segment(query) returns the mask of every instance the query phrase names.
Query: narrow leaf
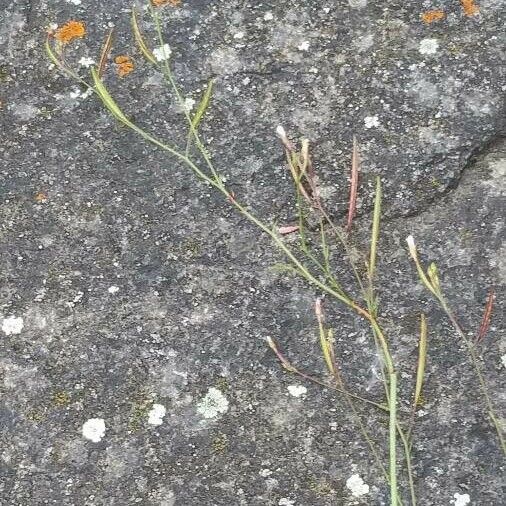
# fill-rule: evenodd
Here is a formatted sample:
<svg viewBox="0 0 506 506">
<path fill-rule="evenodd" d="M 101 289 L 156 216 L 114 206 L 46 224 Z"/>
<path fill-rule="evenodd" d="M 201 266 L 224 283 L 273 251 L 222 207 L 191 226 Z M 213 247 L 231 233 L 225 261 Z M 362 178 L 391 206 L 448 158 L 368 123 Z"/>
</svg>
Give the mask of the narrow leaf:
<svg viewBox="0 0 506 506">
<path fill-rule="evenodd" d="M 45 44 L 45 49 L 48 56 L 52 63 L 58 67 L 61 67 L 61 63 L 51 47 L 49 35 L 46 39 Z"/>
<path fill-rule="evenodd" d="M 476 338 L 476 342 L 481 342 L 487 333 L 490 326 L 492 312 L 495 298 L 495 294 L 493 289 L 490 289 L 488 296 L 482 321 Z"/>
<path fill-rule="evenodd" d="M 132 8 L 131 22 L 135 40 L 137 43 L 142 53 L 147 60 L 156 65 L 157 61 L 152 53 L 148 48 L 145 42 L 139 27 L 137 16 L 135 8 Z"/>
<path fill-rule="evenodd" d="M 413 404 L 413 409 L 417 409 L 416 408 L 420 401 L 424 377 L 427 353 L 427 325 L 425 316 L 422 312 L 421 316 L 420 329 L 419 350 L 418 359 L 415 392 Z"/>
<path fill-rule="evenodd" d="M 129 126 L 133 126 L 131 122 L 127 118 L 113 99 L 107 90 L 100 78 L 99 78 L 97 69 L 92 68 L 91 73 L 93 79 L 94 85 L 95 90 L 108 110 L 120 121 L 125 124 Z"/>
<path fill-rule="evenodd" d="M 353 140 L 352 162 L 351 171 L 350 194 L 348 210 L 347 231 L 350 232 L 355 214 L 356 210 L 356 206 L 359 174 L 360 163 L 358 147 L 358 143 L 356 138 L 354 135 Z"/>
<path fill-rule="evenodd" d="M 197 130 L 200 123 L 208 108 L 212 95 L 214 81 L 212 78 L 209 82 L 207 87 L 199 104 L 195 114 L 192 119 L 192 129 Z"/>
<path fill-rule="evenodd" d="M 101 54 L 97 71 L 98 77 L 101 79 L 103 75 L 109 54 L 111 50 L 112 46 L 113 38 L 113 34 L 114 30 L 112 28 L 106 38 L 102 48 Z"/>
<path fill-rule="evenodd" d="M 373 219 L 371 237 L 371 241 L 369 265 L 369 279 L 371 280 L 374 278 L 376 265 L 377 253 L 377 247 L 379 238 L 382 198 L 382 192 L 381 181 L 378 176 L 376 179 L 376 185 L 374 205 Z"/>
</svg>

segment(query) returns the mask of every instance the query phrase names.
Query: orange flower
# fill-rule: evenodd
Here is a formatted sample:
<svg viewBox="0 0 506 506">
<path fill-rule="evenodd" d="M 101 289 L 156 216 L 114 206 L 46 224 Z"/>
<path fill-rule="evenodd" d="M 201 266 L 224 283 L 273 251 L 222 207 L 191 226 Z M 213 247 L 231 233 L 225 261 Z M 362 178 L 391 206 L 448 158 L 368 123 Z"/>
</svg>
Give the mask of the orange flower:
<svg viewBox="0 0 506 506">
<path fill-rule="evenodd" d="M 178 6 L 181 4 L 181 0 L 151 0 L 152 5 L 156 7 L 159 7 L 170 4 L 172 6 Z"/>
<path fill-rule="evenodd" d="M 84 23 L 77 21 L 71 20 L 66 23 L 62 26 L 58 28 L 54 34 L 55 39 L 63 44 L 67 44 L 76 38 L 81 38 L 86 35 L 86 31 Z"/>
<path fill-rule="evenodd" d="M 461 0 L 461 2 L 464 12 L 466 16 L 472 16 L 478 13 L 479 9 L 477 5 L 475 4 L 474 0 Z"/>
<path fill-rule="evenodd" d="M 440 10 L 431 10 L 423 13 L 421 17 L 423 22 L 429 24 L 442 19 L 446 16 L 445 15 L 444 11 Z"/>
<path fill-rule="evenodd" d="M 116 57 L 114 61 L 117 65 L 117 72 L 120 77 L 124 77 L 133 71 L 135 67 L 131 57 L 125 55 L 121 55 Z"/>
</svg>

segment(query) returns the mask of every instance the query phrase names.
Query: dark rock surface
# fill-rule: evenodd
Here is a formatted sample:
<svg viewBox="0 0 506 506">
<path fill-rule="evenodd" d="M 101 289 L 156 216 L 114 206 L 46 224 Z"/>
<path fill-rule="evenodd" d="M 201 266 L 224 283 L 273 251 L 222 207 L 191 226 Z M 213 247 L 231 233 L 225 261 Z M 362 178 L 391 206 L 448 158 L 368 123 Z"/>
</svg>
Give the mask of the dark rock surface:
<svg viewBox="0 0 506 506">
<path fill-rule="evenodd" d="M 106 81 L 130 117 L 165 139 L 184 139 L 183 114 L 158 73 L 141 60 L 129 30 L 130 5 L 120 1 L 0 1 L 0 324 L 1 505 L 307 505 L 388 504 L 387 488 L 340 397 L 284 373 L 264 342 L 271 335 L 303 370 L 323 372 L 312 306 L 318 291 L 271 269 L 282 258 L 269 242 L 181 166 L 115 123 L 95 99 L 49 65 L 42 48 L 45 28 L 74 18 L 86 22 L 87 37 L 71 44 L 65 57 L 85 77 L 81 57 L 96 59 L 108 29 L 115 25 L 114 55 L 131 54 L 136 70 L 121 80 L 110 61 Z M 274 130 L 280 123 L 295 137 L 310 137 L 324 199 L 339 221 L 346 209 L 351 137 L 359 137 L 363 162 L 355 242 L 366 245 L 374 175 L 384 179 L 386 220 L 380 247 L 381 315 L 398 359 L 406 413 L 415 369 L 419 312 L 430 315 L 428 376 L 413 449 L 419 505 L 467 504 L 502 505 L 503 461 L 464 351 L 442 314 L 419 285 L 403 241 L 412 232 L 425 259 L 438 262 L 448 295 L 471 336 L 479 324 L 489 286 L 495 286 L 497 301 L 491 330 L 481 348 L 491 395 L 501 410 L 506 350 L 502 309 L 506 272 L 504 233 L 506 147 L 504 142 L 503 1 L 475 1 L 480 12 L 467 17 L 461 2 L 305 1 L 183 1 L 179 7 L 163 7 L 164 31 L 172 50 L 175 73 L 187 96 L 198 101 L 208 79 L 216 78 L 214 102 L 201 130 L 215 161 L 239 198 L 266 220 L 281 223 L 293 218 L 294 197 Z M 379 400 L 378 359 L 366 327 L 339 307 L 327 307 L 344 375 L 357 392 Z M 384 417 L 364 408 L 363 413 L 380 441 L 387 436 Z M 369 493 L 355 498 L 345 482 L 356 473 L 369 485 Z M 423 11 L 441 7 L 446 18 L 430 24 L 421 21 Z M 351 289 L 352 285 L 336 250 L 335 267 Z M 142 14 L 148 40 L 156 46 L 152 22 Z M 100 434 L 82 436 L 88 420 Z"/>
</svg>

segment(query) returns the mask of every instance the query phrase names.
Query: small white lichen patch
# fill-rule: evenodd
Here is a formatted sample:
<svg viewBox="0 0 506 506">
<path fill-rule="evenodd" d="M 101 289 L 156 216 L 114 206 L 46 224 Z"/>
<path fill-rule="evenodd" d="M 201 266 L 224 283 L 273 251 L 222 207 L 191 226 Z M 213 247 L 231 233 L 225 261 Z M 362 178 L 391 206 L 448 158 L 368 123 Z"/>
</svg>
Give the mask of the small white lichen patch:
<svg viewBox="0 0 506 506">
<path fill-rule="evenodd" d="M 119 290 L 120 290 L 118 286 L 113 285 L 108 288 L 108 292 L 111 294 L 115 294 L 119 292 Z"/>
<path fill-rule="evenodd" d="M 100 418 L 91 418 L 84 423 L 82 427 L 82 433 L 83 437 L 95 443 L 97 443 L 101 441 L 105 434 L 106 429 L 104 420 Z"/>
<path fill-rule="evenodd" d="M 298 49 L 301 51 L 308 51 L 310 46 L 310 45 L 309 41 L 303 41 L 302 43 L 298 45 Z"/>
<path fill-rule="evenodd" d="M 504 355 L 503 354 L 501 358 L 502 364 L 506 369 L 506 354 L 505 354 Z"/>
<path fill-rule="evenodd" d="M 428 55 L 432 55 L 436 53 L 439 47 L 439 44 L 437 39 L 431 38 L 425 38 L 420 41 L 419 46 L 419 51 L 421 54 Z"/>
<path fill-rule="evenodd" d="M 273 13 L 269 11 L 270 12 L 266 12 L 263 19 L 266 21 L 269 21 L 274 19 L 274 17 Z"/>
<path fill-rule="evenodd" d="M 470 504 L 470 498 L 469 494 L 463 494 L 455 493 L 454 496 L 454 501 L 451 502 L 453 502 L 455 506 L 466 506 L 466 505 Z"/>
<path fill-rule="evenodd" d="M 166 409 L 163 405 L 154 403 L 152 407 L 148 414 L 148 423 L 152 425 L 156 425 L 157 426 L 163 424 L 163 419 L 166 414 Z"/>
<path fill-rule="evenodd" d="M 82 56 L 84 57 L 81 57 L 78 63 L 82 66 L 87 68 L 95 64 L 95 60 L 92 58 Z"/>
<path fill-rule="evenodd" d="M 364 122 L 365 128 L 369 129 L 375 127 L 379 127 L 380 125 L 379 119 L 378 116 L 374 115 L 376 116 L 368 116 L 364 118 Z"/>
<path fill-rule="evenodd" d="M 236 32 L 233 36 L 234 39 L 240 39 L 244 38 L 245 35 L 244 32 Z"/>
<path fill-rule="evenodd" d="M 346 486 L 351 492 L 354 497 L 359 497 L 369 493 L 369 487 L 358 474 L 353 474 L 346 482 Z"/>
<path fill-rule="evenodd" d="M 2 325 L 2 331 L 7 335 L 20 334 L 24 327 L 24 322 L 22 317 L 9 316 L 3 320 Z"/>
<path fill-rule="evenodd" d="M 348 3 L 350 7 L 358 9 L 362 9 L 366 7 L 367 5 L 367 0 L 348 0 Z"/>
<path fill-rule="evenodd" d="M 67 2 L 77 6 L 81 4 L 81 0 L 67 0 Z"/>
<path fill-rule="evenodd" d="M 172 52 L 170 46 L 167 44 L 162 45 L 164 46 L 159 46 L 153 49 L 153 54 L 156 60 L 159 61 L 164 61 L 169 59 Z"/>
<path fill-rule="evenodd" d="M 294 506 L 296 502 L 286 498 L 285 498 L 281 498 L 278 503 L 278 506 Z"/>
<path fill-rule="evenodd" d="M 211 387 L 208 391 L 204 398 L 198 403 L 197 408 L 197 412 L 207 419 L 215 418 L 222 414 L 226 413 L 229 407 L 229 403 L 227 399 L 219 389 Z"/>
<path fill-rule="evenodd" d="M 294 397 L 301 397 L 301 396 L 306 394 L 308 389 L 304 386 L 300 385 L 289 385 L 287 388 L 290 394 Z"/>
</svg>

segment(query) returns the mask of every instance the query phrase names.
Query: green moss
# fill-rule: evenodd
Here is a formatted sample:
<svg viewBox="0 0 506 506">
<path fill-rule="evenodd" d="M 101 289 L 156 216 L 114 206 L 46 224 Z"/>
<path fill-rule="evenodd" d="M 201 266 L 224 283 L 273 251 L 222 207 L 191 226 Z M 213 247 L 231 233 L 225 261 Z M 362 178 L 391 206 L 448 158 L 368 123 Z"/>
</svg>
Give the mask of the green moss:
<svg viewBox="0 0 506 506">
<path fill-rule="evenodd" d="M 227 391 L 230 387 L 229 383 L 227 379 L 223 377 L 220 377 L 216 382 L 216 388 L 220 390 L 221 391 Z"/>
<path fill-rule="evenodd" d="M 310 478 L 308 482 L 308 488 L 314 493 L 318 496 L 328 496 L 334 493 L 334 491 L 331 485 L 328 481 L 324 479 L 320 479 Z"/>
<path fill-rule="evenodd" d="M 7 65 L 0 65 L 0 82 L 4 82 L 7 81 L 10 76 L 10 73 Z"/>
<path fill-rule="evenodd" d="M 46 418 L 46 414 L 42 410 L 36 409 L 31 409 L 31 410 L 27 412 L 26 417 L 27 419 L 37 423 L 40 422 L 44 421 Z"/>
<path fill-rule="evenodd" d="M 228 440 L 228 438 L 226 434 L 220 433 L 213 439 L 211 444 L 213 452 L 214 453 L 223 453 L 227 451 L 229 445 Z"/>
<path fill-rule="evenodd" d="M 201 244 L 198 240 L 191 238 L 184 240 L 181 246 L 181 251 L 186 257 L 190 258 L 194 258 L 200 255 L 202 248 Z"/>
<path fill-rule="evenodd" d="M 68 393 L 63 391 L 58 391 L 60 392 L 55 392 L 52 397 L 52 403 L 57 406 L 64 406 L 68 405 L 71 401 L 71 397 Z"/>
</svg>

